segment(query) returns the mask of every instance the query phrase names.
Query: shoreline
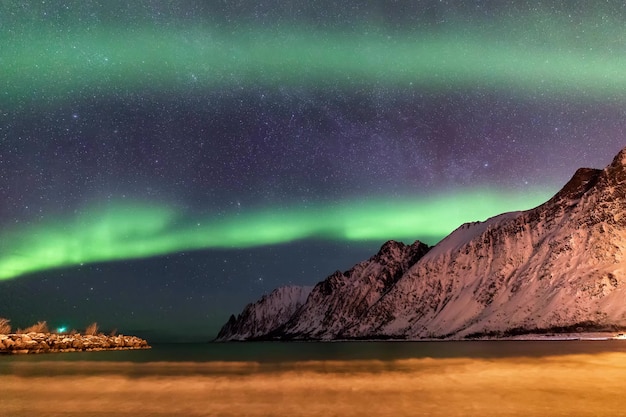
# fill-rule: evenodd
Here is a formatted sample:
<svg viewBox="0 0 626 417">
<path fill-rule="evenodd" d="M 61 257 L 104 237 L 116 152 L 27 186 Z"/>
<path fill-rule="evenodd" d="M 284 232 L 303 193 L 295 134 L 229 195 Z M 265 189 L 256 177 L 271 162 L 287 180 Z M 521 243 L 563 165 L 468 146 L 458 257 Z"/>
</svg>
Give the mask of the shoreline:
<svg viewBox="0 0 626 417">
<path fill-rule="evenodd" d="M 273 338 L 233 339 L 214 339 L 209 343 L 246 343 L 265 342 L 288 343 L 306 343 L 310 342 L 331 343 L 346 342 L 344 343 L 359 342 L 452 342 L 493 341 L 586 341 L 626 340 L 626 333 L 608 332 L 572 332 L 570 333 L 531 333 L 507 336 L 494 336 L 486 335 L 470 337 L 456 338 L 398 338 L 388 337 L 390 338 L 378 337 L 373 338 L 323 339 L 283 339 Z"/>
<path fill-rule="evenodd" d="M 151 347 L 146 340 L 135 336 L 118 335 L 112 336 L 107 336 L 102 334 L 96 335 L 41 333 L 32 332 L 30 333 L 20 333 L 0 334 L 0 355 L 30 354 L 49 353 L 82 352 L 112 350 L 129 350 L 150 349 Z"/>
<path fill-rule="evenodd" d="M 626 340 L 626 336 L 621 333 L 616 334 L 615 332 L 574 332 L 572 333 L 549 333 L 545 334 L 537 333 L 533 333 L 503 337 L 491 337 L 487 336 L 474 338 L 465 340 L 487 340 L 522 341 L 586 341 L 622 340 Z"/>
</svg>

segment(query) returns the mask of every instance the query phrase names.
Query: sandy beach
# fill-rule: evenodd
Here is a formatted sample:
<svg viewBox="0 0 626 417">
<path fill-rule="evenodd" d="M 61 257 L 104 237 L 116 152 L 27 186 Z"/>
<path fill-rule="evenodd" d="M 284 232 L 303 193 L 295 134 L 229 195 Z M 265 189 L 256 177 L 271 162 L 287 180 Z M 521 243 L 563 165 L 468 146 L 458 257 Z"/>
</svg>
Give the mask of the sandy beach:
<svg viewBox="0 0 626 417">
<path fill-rule="evenodd" d="M 30 362 L 12 363 L 2 376 L 1 414 L 14 417 L 89 416 L 129 415 L 142 416 L 359 416 L 367 415 L 394 416 L 626 416 L 623 395 L 626 384 L 626 355 L 618 353 L 592 355 L 573 355 L 542 358 L 472 359 L 414 359 L 388 362 L 372 361 L 352 361 L 304 362 L 273 365 L 242 363 L 155 363 Z M 45 371 L 55 376 L 44 376 Z"/>
</svg>

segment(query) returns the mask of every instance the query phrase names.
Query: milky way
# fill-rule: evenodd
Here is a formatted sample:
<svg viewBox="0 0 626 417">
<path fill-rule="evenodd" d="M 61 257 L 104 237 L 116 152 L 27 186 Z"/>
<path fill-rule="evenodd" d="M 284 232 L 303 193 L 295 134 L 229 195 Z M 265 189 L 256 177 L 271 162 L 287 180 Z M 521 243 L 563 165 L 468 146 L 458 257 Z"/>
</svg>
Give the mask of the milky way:
<svg viewBox="0 0 626 417">
<path fill-rule="evenodd" d="M 0 313 L 25 326 L 34 320 L 101 319 L 111 311 L 118 311 L 105 326 L 174 333 L 181 322 L 212 332 L 232 311 L 280 284 L 310 285 L 369 256 L 388 239 L 434 243 L 463 223 L 534 206 L 554 195 L 580 166 L 603 167 L 624 144 L 626 97 L 624 6 L 616 1 L 573 6 L 566 1 L 524 3 L 515 1 L 313 2 L 175 2 L 110 0 L 77 2 L 3 2 L 0 11 Z M 130 302 L 128 294 L 142 294 Z"/>
</svg>

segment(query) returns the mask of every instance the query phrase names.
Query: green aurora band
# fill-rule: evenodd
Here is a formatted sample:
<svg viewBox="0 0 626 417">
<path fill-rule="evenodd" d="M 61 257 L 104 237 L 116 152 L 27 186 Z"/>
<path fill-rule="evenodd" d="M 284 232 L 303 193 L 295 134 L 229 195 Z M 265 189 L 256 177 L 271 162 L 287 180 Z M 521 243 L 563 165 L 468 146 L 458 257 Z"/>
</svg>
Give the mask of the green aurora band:
<svg viewBox="0 0 626 417">
<path fill-rule="evenodd" d="M 146 24 L 125 27 L 68 25 L 62 28 L 20 25 L 18 30 L 5 30 L 0 36 L 0 71 L 3 81 L 0 103 L 9 106 L 31 100 L 56 106 L 58 100 L 82 98 L 92 100 L 107 94 L 162 93 L 240 88 L 297 86 L 350 88 L 358 85 L 450 91 L 485 87 L 535 96 L 541 94 L 584 96 L 593 99 L 626 98 L 626 55 L 618 53 L 626 42 L 626 27 L 617 15 L 592 16 L 576 24 L 545 14 L 473 27 L 461 24 L 434 31 L 396 33 L 368 25 L 356 29 L 323 31 L 298 27 L 225 29 L 216 27 L 172 25 L 168 30 Z M 146 203 L 109 205 L 107 209 L 88 210 L 79 216 L 12 229 L 0 234 L 0 281 L 39 271 L 96 262 L 144 258 L 183 251 L 216 248 L 232 249 L 284 243 L 309 238 L 331 239 L 340 241 L 409 240 L 420 239 L 432 245 L 465 221 L 481 220 L 503 212 L 528 208 L 543 202 L 551 193 L 545 189 L 519 194 L 477 190 L 425 198 L 393 198 L 304 207 L 295 206 L 194 219 L 174 207 Z"/>
<path fill-rule="evenodd" d="M 382 241 L 390 239 L 410 241 L 417 239 L 433 244 L 464 222 L 485 219 L 503 212 L 530 208 L 546 200 L 550 193 L 546 190 L 537 190 L 523 196 L 513 193 L 497 193 L 486 190 L 476 190 L 469 192 L 418 199 L 396 198 L 349 202 L 332 206 L 277 208 L 237 214 L 192 219 L 171 207 L 145 203 L 127 204 L 110 204 L 107 209 L 89 210 L 74 218 L 16 228 L 0 236 L 0 281 L 39 271 L 88 263 L 143 258 L 190 250 L 211 249 L 236 249 L 284 243 L 310 238 L 344 241 Z"/>
<path fill-rule="evenodd" d="M 103 94 L 124 94 L 142 92 L 210 91 L 217 88 L 231 88 L 303 86 L 341 88 L 362 85 L 447 91 L 479 88 L 504 89 L 535 97 L 539 94 L 574 95 L 591 98 L 626 97 L 626 55 L 618 52 L 626 41 L 626 26 L 616 18 L 604 16 L 577 24 L 547 16 L 531 16 L 514 21 L 498 21 L 486 27 L 459 25 L 434 31 L 406 31 L 398 33 L 368 25 L 355 29 L 318 31 L 310 28 L 288 27 L 264 28 L 246 27 L 235 30 L 207 26 L 158 28 L 146 24 L 129 27 L 98 26 L 94 28 L 72 26 L 59 30 L 44 26 L 5 32 L 0 38 L 2 60 L 0 64 L 4 81 L 0 103 L 33 98 L 42 102 L 74 97 L 77 93 L 86 98 Z"/>
</svg>

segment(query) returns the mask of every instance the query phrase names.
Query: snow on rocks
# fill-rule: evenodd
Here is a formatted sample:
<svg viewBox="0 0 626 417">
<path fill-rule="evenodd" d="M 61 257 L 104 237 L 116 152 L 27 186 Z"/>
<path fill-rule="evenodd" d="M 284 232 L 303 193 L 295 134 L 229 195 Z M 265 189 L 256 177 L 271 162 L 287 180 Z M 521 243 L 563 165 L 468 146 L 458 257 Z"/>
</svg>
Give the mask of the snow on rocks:
<svg viewBox="0 0 626 417">
<path fill-rule="evenodd" d="M 616 332 L 626 329 L 626 191 L 626 147 L 604 170 L 581 168 L 557 194 L 545 203 L 531 210 L 503 214 L 481 222 L 468 223 L 461 226 L 431 249 L 418 242 L 410 246 L 391 241 L 385 244 L 377 255 L 345 272 L 337 272 L 315 286 L 303 304 L 286 309 L 275 303 L 261 316 L 245 316 L 245 328 L 255 329 L 253 339 L 310 339 L 321 340 L 344 339 L 453 339 L 483 337 L 503 337 L 534 333 L 584 331 Z M 221 340 L 248 340 L 252 333 L 237 332 L 234 316 L 220 332 Z M 246 307 L 253 310 L 262 306 L 260 302 Z M 278 320 L 272 312 L 282 312 Z"/>
<path fill-rule="evenodd" d="M 246 340 L 264 336 L 274 331 L 285 323 L 306 301 L 313 287 L 288 286 L 277 288 L 271 293 L 262 297 L 259 301 L 247 305 L 238 317 L 232 315 L 229 320 L 222 328 L 217 337 L 217 341 L 230 340 Z"/>
</svg>

